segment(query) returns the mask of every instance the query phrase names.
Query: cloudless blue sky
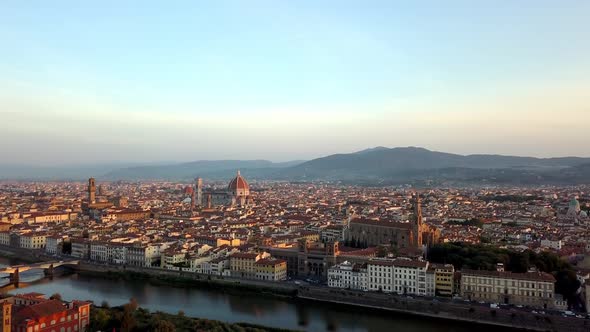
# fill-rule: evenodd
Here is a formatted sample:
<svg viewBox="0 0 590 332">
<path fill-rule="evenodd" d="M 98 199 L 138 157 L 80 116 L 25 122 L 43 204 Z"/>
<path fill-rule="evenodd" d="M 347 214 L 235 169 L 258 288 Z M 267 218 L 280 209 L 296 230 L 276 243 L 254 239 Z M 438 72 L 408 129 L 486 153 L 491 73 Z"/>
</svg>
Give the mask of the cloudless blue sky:
<svg viewBox="0 0 590 332">
<path fill-rule="evenodd" d="M 590 155 L 588 124 L 590 110 L 587 98 L 590 88 L 590 1 L 341 1 L 28 1 L 0 2 L 0 115 L 7 129 L 0 133 L 0 152 L 16 162 L 53 164 L 67 162 L 185 160 L 229 158 L 305 159 L 338 152 L 348 152 L 378 145 L 393 146 L 417 145 L 432 149 L 460 153 L 495 153 L 543 156 Z"/>
</svg>

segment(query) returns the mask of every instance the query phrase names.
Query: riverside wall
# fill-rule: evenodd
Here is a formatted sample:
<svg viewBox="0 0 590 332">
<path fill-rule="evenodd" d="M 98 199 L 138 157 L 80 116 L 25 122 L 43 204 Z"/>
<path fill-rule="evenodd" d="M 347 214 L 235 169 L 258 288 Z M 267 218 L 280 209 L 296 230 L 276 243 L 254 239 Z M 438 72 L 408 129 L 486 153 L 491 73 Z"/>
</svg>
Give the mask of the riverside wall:
<svg viewBox="0 0 590 332">
<path fill-rule="evenodd" d="M 432 298 L 408 297 L 388 294 L 345 290 L 322 287 L 310 287 L 302 286 L 298 291 L 297 296 L 302 299 L 331 303 L 357 306 L 396 312 L 433 318 L 451 320 L 534 331 L 551 331 L 586 332 L 590 331 L 590 320 L 573 317 L 563 317 L 559 315 L 536 314 L 523 310 L 498 308 L 494 309 L 484 305 L 446 300 L 433 300 Z"/>
<path fill-rule="evenodd" d="M 118 274 L 122 275 L 136 273 L 144 276 L 148 276 L 156 280 L 164 281 L 178 279 L 183 281 L 183 283 L 190 282 L 196 285 L 219 286 L 217 287 L 237 288 L 259 290 L 277 293 L 279 295 L 289 295 L 294 296 L 298 288 L 297 285 L 283 282 L 278 282 L 254 280 L 221 276 L 202 274 L 191 272 L 182 271 L 157 268 L 150 268 L 130 266 L 110 265 L 97 264 L 86 262 L 80 262 L 77 270 L 84 273 L 105 274 Z"/>
</svg>

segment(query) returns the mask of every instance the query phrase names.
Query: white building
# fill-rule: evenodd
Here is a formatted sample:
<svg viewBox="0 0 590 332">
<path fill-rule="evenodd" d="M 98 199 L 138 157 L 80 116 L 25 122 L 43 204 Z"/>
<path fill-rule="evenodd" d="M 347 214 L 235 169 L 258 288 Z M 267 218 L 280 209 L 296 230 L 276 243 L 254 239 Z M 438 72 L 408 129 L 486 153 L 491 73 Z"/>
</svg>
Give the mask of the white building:
<svg viewBox="0 0 590 332">
<path fill-rule="evenodd" d="M 399 294 L 410 294 L 414 295 L 425 296 L 434 292 L 434 276 L 432 276 L 428 284 L 426 272 L 428 267 L 428 262 L 424 261 L 405 259 L 374 259 L 367 262 L 368 280 L 368 284 L 367 289 L 371 291 L 393 292 Z"/>
<path fill-rule="evenodd" d="M 347 261 L 340 264 L 335 265 L 328 269 L 328 286 L 331 287 L 344 289 L 361 290 L 365 291 L 368 288 L 367 279 L 368 274 L 366 265 L 353 264 Z"/>
<path fill-rule="evenodd" d="M 10 244 L 10 233 L 7 231 L 4 231 L 0 232 L 0 244 L 2 245 L 9 246 Z"/>
<path fill-rule="evenodd" d="M 424 261 L 400 259 L 396 259 L 393 263 L 395 267 L 394 281 L 394 291 L 399 294 L 413 294 L 423 296 L 425 296 L 427 291 L 426 278 L 426 273 L 428 266 L 428 262 Z"/>
<path fill-rule="evenodd" d="M 381 260 L 376 259 L 368 262 L 367 265 L 367 289 L 370 291 L 380 291 L 384 292 L 389 293 L 394 291 L 394 265 L 392 260 Z"/>
<path fill-rule="evenodd" d="M 208 268 L 204 269 L 203 273 L 207 274 L 216 275 L 220 275 L 218 276 L 224 275 L 224 271 L 229 271 L 230 269 L 230 259 L 227 257 L 222 257 L 215 259 L 208 262 Z"/>
<path fill-rule="evenodd" d="M 103 241 L 92 241 L 90 244 L 90 260 L 101 263 L 106 263 L 109 261 L 107 247 L 107 243 Z"/>
<path fill-rule="evenodd" d="M 87 239 L 82 238 L 78 238 L 76 239 L 72 239 L 71 242 L 71 255 L 78 258 L 85 259 L 89 259 L 90 257 L 90 241 Z"/>
<path fill-rule="evenodd" d="M 118 243 L 109 243 L 107 246 L 108 263 L 119 265 L 122 265 L 126 264 L 127 252 L 127 245 Z"/>
<path fill-rule="evenodd" d="M 541 242 L 541 247 L 548 248 L 556 250 L 561 250 L 562 248 L 562 241 L 559 239 L 542 239 Z"/>
<path fill-rule="evenodd" d="M 126 257 L 127 264 L 135 266 L 148 267 L 154 266 L 161 258 L 160 250 L 160 246 L 155 244 L 145 244 L 137 243 L 127 248 L 127 259 Z"/>
<path fill-rule="evenodd" d="M 61 254 L 61 248 L 63 241 L 63 236 L 54 235 L 52 236 L 47 236 L 46 238 L 46 242 L 45 251 L 47 254 L 54 255 Z"/>
<path fill-rule="evenodd" d="M 436 295 L 436 273 L 434 269 L 429 267 L 426 272 L 426 296 L 430 296 L 432 297 Z"/>
</svg>

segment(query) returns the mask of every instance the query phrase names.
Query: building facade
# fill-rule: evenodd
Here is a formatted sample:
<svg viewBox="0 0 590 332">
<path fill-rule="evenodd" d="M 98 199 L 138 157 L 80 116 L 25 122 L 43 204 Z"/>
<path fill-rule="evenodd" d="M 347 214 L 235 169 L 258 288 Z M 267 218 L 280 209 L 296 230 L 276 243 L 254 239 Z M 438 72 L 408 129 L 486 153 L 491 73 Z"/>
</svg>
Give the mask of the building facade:
<svg viewBox="0 0 590 332">
<path fill-rule="evenodd" d="M 328 287 L 365 291 L 368 290 L 367 279 L 368 272 L 367 271 L 367 264 L 356 264 L 346 261 L 328 269 Z"/>
<path fill-rule="evenodd" d="M 354 246 L 363 247 L 369 247 L 381 245 L 392 246 L 396 248 L 422 248 L 423 245 L 430 245 L 436 243 L 440 240 L 440 230 L 434 227 L 423 223 L 420 196 L 416 195 L 412 201 L 414 211 L 408 223 L 383 220 L 359 218 L 352 218 L 348 223 L 346 237 L 347 241 Z"/>
<path fill-rule="evenodd" d="M 471 300 L 491 302 L 504 304 L 525 305 L 541 308 L 553 308 L 555 295 L 554 286 L 556 280 L 551 274 L 540 272 L 515 273 L 503 271 L 487 271 L 463 270 L 461 273 L 461 291 L 462 297 Z"/>
</svg>

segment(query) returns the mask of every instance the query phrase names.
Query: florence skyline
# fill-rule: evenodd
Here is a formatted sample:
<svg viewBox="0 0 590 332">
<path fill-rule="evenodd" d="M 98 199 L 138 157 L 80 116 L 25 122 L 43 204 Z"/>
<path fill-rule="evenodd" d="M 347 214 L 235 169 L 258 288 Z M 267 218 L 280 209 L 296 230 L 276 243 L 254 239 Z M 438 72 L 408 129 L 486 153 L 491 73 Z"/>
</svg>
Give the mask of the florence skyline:
<svg viewBox="0 0 590 332">
<path fill-rule="evenodd" d="M 375 1 L 359 4 L 352 2 L 241 2 L 223 1 L 208 4 L 176 3 L 167 5 L 105 2 L 98 5 L 63 2 L 45 6 L 19 3 L 0 4 L 4 17 L 0 34 L 7 48 L 0 56 L 0 114 L 4 125 L 0 137 L 0 153 L 13 163 L 52 165 L 80 162 L 133 162 L 229 159 L 266 159 L 276 161 L 314 158 L 336 153 L 348 153 L 376 146 L 417 146 L 439 151 L 462 154 L 498 154 L 543 157 L 590 156 L 587 146 L 590 111 L 585 99 L 590 81 L 590 45 L 584 42 L 590 25 L 586 18 L 590 4 L 583 1 L 570 1 L 483 2 L 453 1 L 444 5 L 429 1 L 407 4 Z"/>
</svg>

